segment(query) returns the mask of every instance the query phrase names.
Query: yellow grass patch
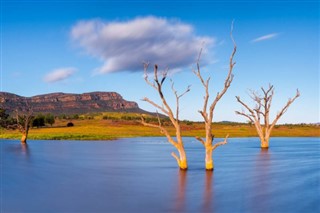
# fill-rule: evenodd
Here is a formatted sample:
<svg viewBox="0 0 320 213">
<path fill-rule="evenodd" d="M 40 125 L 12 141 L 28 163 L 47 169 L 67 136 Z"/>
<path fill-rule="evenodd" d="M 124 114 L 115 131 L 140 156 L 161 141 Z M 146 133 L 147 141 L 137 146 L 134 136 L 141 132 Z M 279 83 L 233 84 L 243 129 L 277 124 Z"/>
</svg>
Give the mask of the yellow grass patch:
<svg viewBox="0 0 320 213">
<path fill-rule="evenodd" d="M 74 127 L 65 127 L 70 120 L 60 119 L 56 119 L 56 123 L 51 127 L 35 128 L 31 128 L 29 132 L 29 139 L 68 140 L 107 140 L 119 138 L 132 137 L 163 136 L 158 128 L 145 127 L 137 120 L 120 120 L 124 113 L 104 113 L 92 117 L 92 119 L 82 119 L 72 120 Z M 320 137 L 320 127 L 313 125 L 282 125 L 275 127 L 272 133 L 272 137 Z M 228 133 L 230 137 L 258 137 L 254 127 L 247 124 L 239 124 L 235 123 L 227 124 L 215 123 L 213 126 L 213 133 L 216 138 L 225 137 Z M 204 124 L 197 122 L 182 122 L 181 126 L 183 136 L 188 136 L 192 137 L 197 136 L 204 136 Z M 17 139 L 21 137 L 20 133 L 16 130 L 15 131 L 2 129 L 0 132 L 0 138 Z M 175 131 L 173 127 L 167 124 L 170 133 L 174 135 Z M 139 117 L 139 115 L 132 113 L 126 113 L 125 116 Z M 103 116 L 108 116 L 117 119 L 103 119 Z"/>
</svg>

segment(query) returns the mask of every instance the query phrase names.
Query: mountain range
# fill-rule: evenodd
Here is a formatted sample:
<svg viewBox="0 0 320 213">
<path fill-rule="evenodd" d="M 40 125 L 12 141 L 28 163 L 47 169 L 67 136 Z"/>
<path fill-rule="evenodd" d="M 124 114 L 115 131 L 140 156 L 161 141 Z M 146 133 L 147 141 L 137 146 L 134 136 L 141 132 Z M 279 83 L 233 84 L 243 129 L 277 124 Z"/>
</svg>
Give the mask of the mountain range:
<svg viewBox="0 0 320 213">
<path fill-rule="evenodd" d="M 126 112 L 149 113 L 139 108 L 136 102 L 124 100 L 122 96 L 115 92 L 93 92 L 80 94 L 60 93 L 53 93 L 33 96 L 31 97 L 25 97 L 17 95 L 12 93 L 4 92 L 0 92 L 0 108 L 4 108 L 10 114 L 17 109 L 22 110 L 28 105 L 30 106 L 35 114 L 42 113 L 50 113 L 56 115 L 67 114 L 65 115 L 80 114 L 96 112 Z"/>
</svg>

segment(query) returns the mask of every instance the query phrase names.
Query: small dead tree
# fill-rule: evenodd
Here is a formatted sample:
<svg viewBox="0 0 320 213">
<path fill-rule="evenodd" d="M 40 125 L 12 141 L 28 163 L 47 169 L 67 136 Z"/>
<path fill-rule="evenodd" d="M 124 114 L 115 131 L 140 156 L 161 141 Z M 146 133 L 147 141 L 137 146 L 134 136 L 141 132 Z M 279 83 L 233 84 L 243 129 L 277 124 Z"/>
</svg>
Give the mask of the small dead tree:
<svg viewBox="0 0 320 213">
<path fill-rule="evenodd" d="M 255 108 L 251 108 L 241 100 L 239 96 L 236 96 L 237 101 L 245 108 L 247 112 L 244 110 L 240 111 L 236 111 L 236 114 L 241 115 L 249 119 L 255 126 L 261 142 L 261 148 L 269 148 L 269 139 L 273 128 L 282 115 L 286 112 L 289 107 L 300 95 L 298 88 L 294 98 L 289 98 L 286 104 L 278 113 L 271 124 L 269 120 L 271 106 L 274 93 L 274 86 L 270 84 L 268 89 L 261 88 L 263 95 L 261 96 L 252 90 L 250 96 L 256 104 Z M 264 125 L 261 125 L 261 119 L 265 120 L 264 121 Z"/>
<path fill-rule="evenodd" d="M 212 125 L 214 113 L 215 108 L 218 102 L 223 96 L 227 91 L 233 79 L 233 75 L 232 73 L 235 63 L 233 59 L 237 49 L 237 47 L 232 35 L 233 29 L 233 22 L 231 28 L 231 39 L 234 45 L 233 50 L 230 57 L 229 64 L 229 71 L 227 76 L 225 80 L 224 87 L 220 92 L 218 92 L 215 98 L 208 109 L 208 104 L 210 95 L 209 92 L 209 88 L 210 76 L 205 80 L 201 74 L 200 65 L 200 59 L 202 50 L 200 51 L 196 66 L 196 70 L 192 70 L 195 74 L 200 80 L 205 90 L 203 109 L 198 111 L 204 119 L 205 129 L 205 139 L 197 136 L 196 139 L 200 141 L 204 147 L 206 152 L 205 157 L 205 162 L 206 170 L 213 170 L 214 166 L 212 157 L 212 153 L 218 146 L 227 144 L 227 139 L 229 135 L 227 135 L 223 141 L 213 144 L 214 139 L 214 135 L 212 133 Z"/>
<path fill-rule="evenodd" d="M 188 168 L 187 162 L 187 158 L 186 153 L 184 148 L 184 144 L 182 139 L 180 123 L 179 118 L 179 101 L 181 97 L 191 90 L 189 85 L 186 90 L 186 91 L 179 95 L 177 91 L 176 91 L 174 87 L 174 83 L 172 82 L 171 88 L 175 96 L 176 100 L 176 106 L 175 113 L 169 105 L 163 93 L 162 87 L 167 77 L 168 70 L 162 71 L 162 76 L 159 80 L 158 67 L 156 64 L 154 67 L 154 80 L 152 83 L 149 79 L 147 71 L 149 64 L 144 62 L 144 69 L 145 79 L 146 83 L 156 90 L 161 100 L 162 106 L 158 104 L 146 97 L 141 100 L 148 102 L 159 110 L 163 113 L 168 116 L 176 131 L 175 139 L 171 136 L 167 130 L 162 124 L 158 114 L 158 124 L 147 123 L 143 117 L 141 117 L 143 125 L 160 129 L 161 133 L 165 135 L 169 143 L 170 143 L 178 150 L 179 156 L 177 156 L 173 151 L 171 154 L 176 160 L 180 169 L 185 170 Z"/>
<path fill-rule="evenodd" d="M 29 130 L 30 127 L 34 118 L 33 114 L 33 110 L 31 106 L 26 101 L 26 105 L 20 112 L 17 108 L 15 111 L 15 117 L 16 123 L 12 125 L 8 126 L 8 128 L 14 129 L 18 129 L 21 133 L 22 134 L 21 141 L 22 144 L 26 144 L 27 142 L 27 141 Z"/>
</svg>

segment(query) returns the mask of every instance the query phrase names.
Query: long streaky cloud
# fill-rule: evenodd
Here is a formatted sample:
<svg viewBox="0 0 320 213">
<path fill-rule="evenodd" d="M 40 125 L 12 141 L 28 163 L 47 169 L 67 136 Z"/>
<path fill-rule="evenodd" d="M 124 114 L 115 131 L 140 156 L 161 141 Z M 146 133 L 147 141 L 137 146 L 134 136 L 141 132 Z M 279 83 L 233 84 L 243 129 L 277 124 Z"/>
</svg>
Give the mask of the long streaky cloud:
<svg viewBox="0 0 320 213">
<path fill-rule="evenodd" d="M 270 34 L 264 35 L 260 37 L 256 38 L 251 41 L 252 42 L 254 43 L 263 41 L 275 38 L 279 36 L 279 33 L 272 33 Z"/>
<path fill-rule="evenodd" d="M 151 16 L 146 17 L 141 17 L 126 21 L 120 21 L 106 22 L 98 19 L 93 20 L 81 21 L 74 25 L 71 30 L 71 37 L 75 43 L 85 50 L 90 55 L 102 60 L 103 64 L 95 70 L 97 74 L 123 71 L 137 72 L 143 69 L 142 62 L 150 62 L 150 64 L 157 64 L 162 67 L 168 67 L 172 69 L 180 68 L 188 66 L 195 62 L 198 54 L 204 43 L 211 46 L 215 40 L 214 38 L 196 35 L 192 26 L 176 20 L 172 20 Z"/>
<path fill-rule="evenodd" d="M 62 68 L 56 69 L 47 74 L 44 78 L 44 81 L 48 83 L 52 83 L 64 80 L 70 77 L 71 76 L 75 73 L 77 69 L 72 67 L 65 67 L 67 68 Z"/>
</svg>

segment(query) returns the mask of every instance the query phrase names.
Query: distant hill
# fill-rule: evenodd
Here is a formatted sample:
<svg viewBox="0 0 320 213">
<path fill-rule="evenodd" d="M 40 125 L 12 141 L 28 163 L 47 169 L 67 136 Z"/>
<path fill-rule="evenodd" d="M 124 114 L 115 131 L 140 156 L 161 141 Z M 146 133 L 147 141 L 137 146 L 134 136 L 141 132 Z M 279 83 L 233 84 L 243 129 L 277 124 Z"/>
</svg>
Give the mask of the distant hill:
<svg viewBox="0 0 320 213">
<path fill-rule="evenodd" d="M 4 92 L 0 92 L 0 107 L 6 109 L 10 114 L 16 109 L 25 107 L 27 102 L 32 108 L 35 113 L 50 113 L 56 115 L 66 114 L 67 115 L 76 114 L 80 114 L 96 112 L 126 112 L 149 113 L 139 108 L 136 102 L 124 100 L 121 95 L 115 92 L 94 92 L 79 94 L 58 93 L 54 93 L 34 96 L 32 97 L 25 97 L 10 93 Z"/>
</svg>

